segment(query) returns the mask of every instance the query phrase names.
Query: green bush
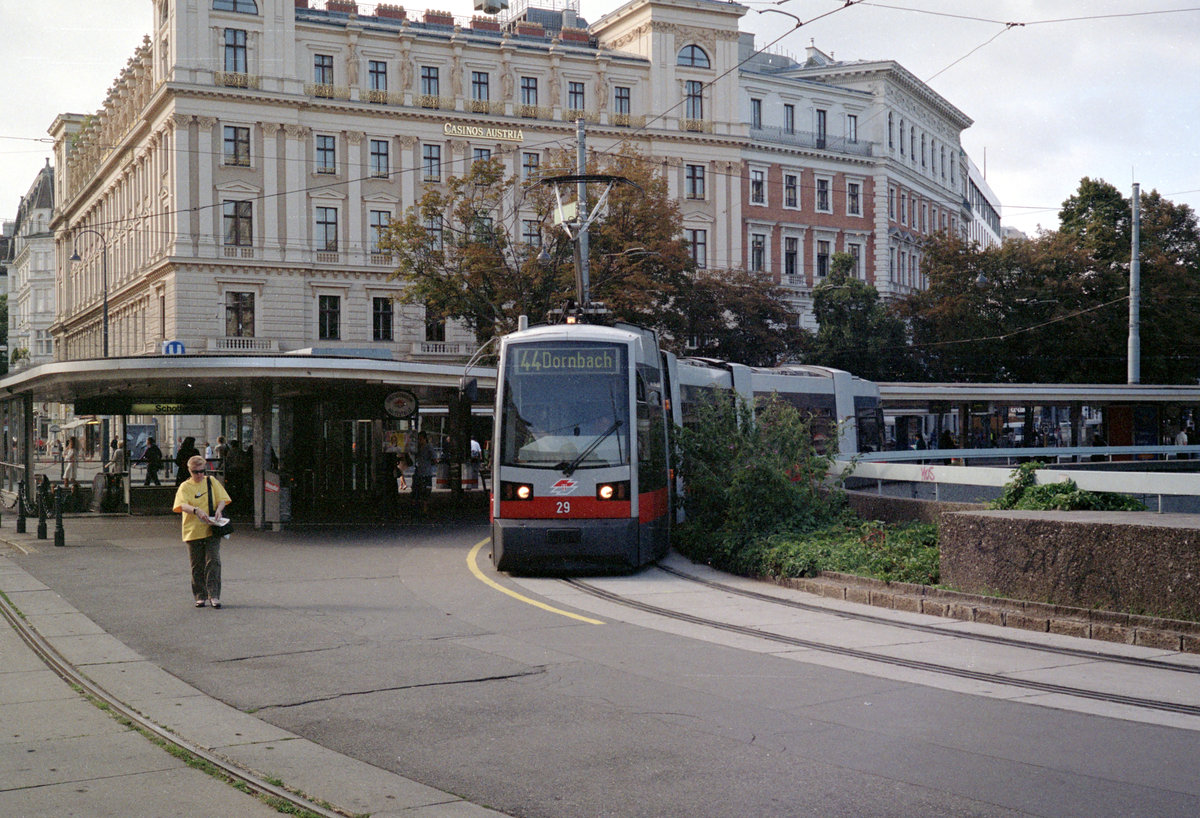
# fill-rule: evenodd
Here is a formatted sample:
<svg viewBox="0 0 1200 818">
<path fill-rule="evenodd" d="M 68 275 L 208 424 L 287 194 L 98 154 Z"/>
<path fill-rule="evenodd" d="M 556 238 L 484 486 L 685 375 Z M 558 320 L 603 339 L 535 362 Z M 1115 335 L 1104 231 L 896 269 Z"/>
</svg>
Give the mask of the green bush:
<svg viewBox="0 0 1200 818">
<path fill-rule="evenodd" d="M 1037 510 L 1097 510 L 1120 511 L 1146 511 L 1144 504 L 1129 495 L 1117 493 L 1092 492 L 1080 489 L 1074 481 L 1066 480 L 1058 483 L 1036 484 L 1035 471 L 1043 465 L 1036 462 L 1027 462 L 1014 470 L 1000 497 L 989 506 L 996 509 Z"/>
<path fill-rule="evenodd" d="M 821 453 L 815 448 L 808 419 L 797 409 L 775 397 L 762 403 L 756 419 L 750 408 L 726 394 L 715 394 L 710 401 L 701 403 L 690 428 L 678 430 L 687 522 L 675 532 L 675 547 L 689 558 L 740 574 L 797 577 L 828 570 L 917 583 L 938 582 L 937 527 L 926 524 L 890 526 L 859 520 L 847 507 L 841 493 L 824 485 L 833 461 L 833 452 Z"/>
</svg>

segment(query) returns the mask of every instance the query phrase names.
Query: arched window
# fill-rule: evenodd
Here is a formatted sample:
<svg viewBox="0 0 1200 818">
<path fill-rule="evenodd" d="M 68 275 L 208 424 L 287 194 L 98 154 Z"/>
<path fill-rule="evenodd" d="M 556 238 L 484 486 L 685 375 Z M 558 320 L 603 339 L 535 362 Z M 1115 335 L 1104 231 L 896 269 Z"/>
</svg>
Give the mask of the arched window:
<svg viewBox="0 0 1200 818">
<path fill-rule="evenodd" d="M 703 49 L 696 45 L 688 45 L 679 51 L 677 65 L 702 68 L 711 68 L 709 57 Z"/>
</svg>

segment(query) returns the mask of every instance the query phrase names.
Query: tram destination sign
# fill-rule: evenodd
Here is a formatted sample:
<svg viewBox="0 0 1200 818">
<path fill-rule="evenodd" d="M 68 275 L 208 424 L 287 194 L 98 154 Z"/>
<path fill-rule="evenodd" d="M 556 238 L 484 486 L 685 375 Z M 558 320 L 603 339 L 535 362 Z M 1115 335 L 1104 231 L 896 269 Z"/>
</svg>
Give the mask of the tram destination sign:
<svg viewBox="0 0 1200 818">
<path fill-rule="evenodd" d="M 522 375 L 551 375 L 574 374 L 615 375 L 620 373 L 620 359 L 615 348 L 607 349 L 568 347 L 546 347 L 540 346 L 533 348 L 519 348 L 515 350 L 513 365 L 515 372 Z"/>
<path fill-rule="evenodd" d="M 82 398 L 75 401 L 74 408 L 75 415 L 222 415 L 241 414 L 241 403 L 224 399 L 205 400 L 192 398 L 187 400 L 174 401 L 169 399 L 153 400 L 134 398 L 107 397 Z"/>
</svg>

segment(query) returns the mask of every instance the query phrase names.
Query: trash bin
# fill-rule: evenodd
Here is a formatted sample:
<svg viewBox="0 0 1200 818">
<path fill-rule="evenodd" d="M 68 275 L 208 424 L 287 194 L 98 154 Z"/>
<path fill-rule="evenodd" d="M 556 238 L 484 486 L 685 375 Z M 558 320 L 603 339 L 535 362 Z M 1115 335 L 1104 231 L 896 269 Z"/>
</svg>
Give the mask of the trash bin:
<svg viewBox="0 0 1200 818">
<path fill-rule="evenodd" d="M 123 491 L 122 474 L 97 473 L 93 480 L 93 489 L 91 511 L 96 512 L 115 512 L 121 509 L 123 497 Z"/>
</svg>

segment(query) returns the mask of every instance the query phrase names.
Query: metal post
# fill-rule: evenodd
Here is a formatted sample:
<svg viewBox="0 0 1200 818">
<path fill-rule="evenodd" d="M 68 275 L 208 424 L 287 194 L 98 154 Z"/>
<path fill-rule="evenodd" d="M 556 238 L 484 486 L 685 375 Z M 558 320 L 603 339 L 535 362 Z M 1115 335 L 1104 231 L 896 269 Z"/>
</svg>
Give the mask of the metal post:
<svg viewBox="0 0 1200 818">
<path fill-rule="evenodd" d="M 1132 183 L 1132 221 L 1131 260 L 1129 286 L 1129 315 L 1127 371 L 1129 384 L 1140 384 L 1140 184 Z"/>
<path fill-rule="evenodd" d="M 26 510 L 24 502 L 25 488 L 25 480 L 18 480 L 18 494 L 17 515 L 16 532 L 22 534 L 26 533 Z"/>
<path fill-rule="evenodd" d="M 36 535 L 37 539 L 47 539 L 47 514 L 43 497 L 39 490 L 36 501 L 38 513 L 38 518 L 37 531 Z"/>
<path fill-rule="evenodd" d="M 56 523 L 55 530 L 55 546 L 62 547 L 65 545 L 65 534 L 63 526 L 63 508 L 62 487 L 58 485 L 55 489 L 55 519 Z"/>
<path fill-rule="evenodd" d="M 580 309 L 586 309 L 590 303 L 588 254 L 589 250 L 588 221 L 587 183 L 581 180 L 577 185 L 577 214 L 579 225 L 576 246 L 577 260 L 577 287 L 580 299 Z M 577 172 L 580 176 L 587 174 L 586 159 L 586 139 L 585 120 L 580 117 L 577 121 Z"/>
</svg>

